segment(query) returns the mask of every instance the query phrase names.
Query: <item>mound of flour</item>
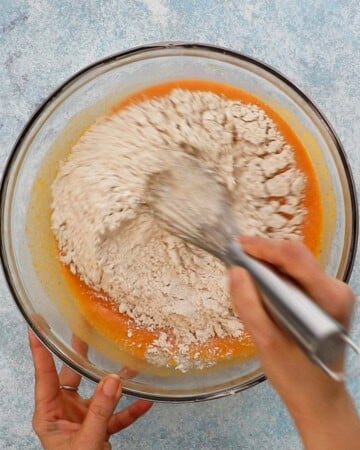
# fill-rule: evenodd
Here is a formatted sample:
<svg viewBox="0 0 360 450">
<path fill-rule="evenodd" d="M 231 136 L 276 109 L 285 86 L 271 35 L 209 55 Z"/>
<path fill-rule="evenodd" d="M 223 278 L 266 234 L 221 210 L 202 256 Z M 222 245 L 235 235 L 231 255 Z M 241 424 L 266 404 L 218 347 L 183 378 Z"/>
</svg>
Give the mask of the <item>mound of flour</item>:
<svg viewBox="0 0 360 450">
<path fill-rule="evenodd" d="M 57 238 L 62 260 L 90 286 L 106 294 L 118 305 L 119 310 L 134 319 L 136 323 L 152 330 L 161 329 L 160 337 L 148 348 L 147 357 L 153 363 L 167 365 L 172 357 L 180 370 L 186 370 L 193 364 L 201 366 L 202 362 L 190 362 L 188 355 L 190 345 L 204 342 L 213 336 L 241 336 L 243 328 L 241 323 L 233 313 L 228 293 L 225 268 L 218 260 L 203 251 L 188 244 L 164 230 L 147 209 L 146 205 L 148 177 L 163 168 L 173 152 L 186 152 L 198 158 L 228 190 L 239 226 L 245 233 L 293 240 L 300 237 L 300 228 L 306 211 L 300 206 L 306 179 L 296 166 L 293 151 L 286 143 L 273 122 L 260 107 L 229 100 L 209 92 L 175 89 L 166 96 L 145 101 L 98 120 L 82 137 L 66 160 L 60 166 L 58 174 L 52 186 L 52 228 Z"/>
</svg>

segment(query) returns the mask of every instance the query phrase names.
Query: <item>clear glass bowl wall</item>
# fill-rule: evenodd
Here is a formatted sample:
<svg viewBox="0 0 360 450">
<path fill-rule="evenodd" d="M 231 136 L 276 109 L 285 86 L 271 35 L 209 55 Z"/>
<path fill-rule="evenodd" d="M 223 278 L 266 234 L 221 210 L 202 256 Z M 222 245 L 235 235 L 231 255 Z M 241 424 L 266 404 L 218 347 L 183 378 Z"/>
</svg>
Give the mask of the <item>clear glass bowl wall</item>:
<svg viewBox="0 0 360 450">
<path fill-rule="evenodd" d="M 319 260 L 327 272 L 342 279 L 349 277 L 354 257 L 357 229 L 357 217 L 353 181 L 341 145 L 321 113 L 296 87 L 271 68 L 244 56 L 221 48 L 194 44 L 162 44 L 132 50 L 109 58 L 93 65 L 79 73 L 65 83 L 44 103 L 30 121 L 18 141 L 7 166 L 2 188 L 2 214 L 1 219 L 2 257 L 7 279 L 15 300 L 26 320 L 45 344 L 66 363 L 91 380 L 98 381 L 105 373 L 118 371 L 126 367 L 133 369 L 130 377 L 124 379 L 124 390 L 127 394 L 164 401 L 194 401 L 219 397 L 245 389 L 264 379 L 257 357 L 242 361 L 231 361 L 204 372 L 182 374 L 157 372 L 121 352 L 116 346 L 91 328 L 71 299 L 71 294 L 60 270 L 55 243 L 50 230 L 50 184 L 56 174 L 57 165 L 87 127 L 124 97 L 145 87 L 174 79 L 206 79 L 231 84 L 255 95 L 267 103 L 289 123 L 307 150 L 318 176 L 324 213 L 324 225 L 323 250 Z M 72 348 L 71 339 L 74 333 L 89 344 L 89 356 L 85 357 Z M 31 194 L 35 182 L 36 195 Z"/>
</svg>

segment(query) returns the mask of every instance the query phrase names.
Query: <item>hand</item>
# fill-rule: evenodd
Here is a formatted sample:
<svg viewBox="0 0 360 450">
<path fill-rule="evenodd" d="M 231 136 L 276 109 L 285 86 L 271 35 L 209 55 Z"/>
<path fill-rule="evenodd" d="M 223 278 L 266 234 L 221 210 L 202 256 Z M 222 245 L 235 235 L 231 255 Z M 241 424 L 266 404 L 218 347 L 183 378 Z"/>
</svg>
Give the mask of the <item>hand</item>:
<svg viewBox="0 0 360 450">
<path fill-rule="evenodd" d="M 264 308 L 257 290 L 248 273 L 243 268 L 233 267 L 230 271 L 230 288 L 234 310 L 243 322 L 254 342 L 264 371 L 268 379 L 284 401 L 292 416 L 308 449 L 327 450 L 344 448 L 348 450 L 360 448 L 360 422 L 355 409 L 343 383 L 339 383 L 332 380 L 306 356 L 291 337 L 274 323 Z M 302 243 L 296 242 L 273 240 L 255 237 L 241 237 L 240 241 L 243 248 L 248 254 L 272 264 L 291 277 L 320 305 L 341 323 L 348 327 L 355 296 L 345 283 L 330 277 L 323 272 L 315 259 Z"/>
<path fill-rule="evenodd" d="M 120 377 L 114 373 L 103 378 L 99 383 L 91 399 L 84 399 L 75 391 L 59 389 L 61 385 L 68 385 L 78 388 L 82 377 L 64 365 L 58 376 L 51 354 L 41 343 L 33 333 L 29 330 L 29 340 L 35 368 L 35 410 L 33 418 L 33 427 L 44 448 L 48 450 L 97 450 L 112 449 L 108 438 L 113 434 L 129 426 L 150 409 L 153 403 L 143 400 L 137 401 L 123 410 L 114 414 L 114 410 L 121 396 L 121 390 Z M 75 339 L 74 346 L 80 347 L 85 345 L 80 341 Z M 80 348 L 80 353 L 85 350 Z"/>
</svg>

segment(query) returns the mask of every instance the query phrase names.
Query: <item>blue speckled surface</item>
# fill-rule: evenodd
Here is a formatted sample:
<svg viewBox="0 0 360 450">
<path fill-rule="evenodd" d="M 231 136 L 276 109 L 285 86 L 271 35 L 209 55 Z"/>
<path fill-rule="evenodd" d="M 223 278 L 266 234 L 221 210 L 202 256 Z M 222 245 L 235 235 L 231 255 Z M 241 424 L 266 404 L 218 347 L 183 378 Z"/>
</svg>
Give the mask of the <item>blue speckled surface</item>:
<svg viewBox="0 0 360 450">
<path fill-rule="evenodd" d="M 277 1 L 185 0 L 76 0 L 0 0 L 0 165 L 1 171 L 17 136 L 33 111 L 52 90 L 77 70 L 99 58 L 143 43 L 171 40 L 196 40 L 230 47 L 263 60 L 279 69 L 302 88 L 325 112 L 342 140 L 357 180 L 360 174 L 360 11 L 358 0 Z M 114 448 L 141 449 L 297 449 L 301 447 L 292 423 L 276 395 L 266 382 L 234 397 L 200 404 L 182 405 L 157 404 L 151 412 L 134 426 L 113 439 Z M 26 341 L 26 327 L 11 298 L 1 273 L 0 278 L 0 449 L 37 449 L 40 445 L 31 430 L 33 372 Z M 360 294 L 360 261 L 358 257 L 351 285 Z M 351 382 L 351 388 L 360 406 L 360 380 Z M 92 386 L 84 382 L 83 390 L 87 393 Z M 360 331 L 357 325 L 354 332 L 360 342 Z"/>
</svg>

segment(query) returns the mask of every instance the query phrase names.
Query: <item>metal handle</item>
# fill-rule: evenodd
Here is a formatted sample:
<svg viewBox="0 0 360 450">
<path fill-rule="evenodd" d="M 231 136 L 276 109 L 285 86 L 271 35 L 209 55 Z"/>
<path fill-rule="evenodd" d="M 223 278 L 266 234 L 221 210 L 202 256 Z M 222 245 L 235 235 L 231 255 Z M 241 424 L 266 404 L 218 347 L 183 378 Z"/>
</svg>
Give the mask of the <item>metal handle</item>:
<svg viewBox="0 0 360 450">
<path fill-rule="evenodd" d="M 330 365 L 337 360 L 342 353 L 349 339 L 343 326 L 324 311 L 309 297 L 292 282 L 269 266 L 243 252 L 235 240 L 228 248 L 227 257 L 230 263 L 246 268 L 255 280 L 263 296 L 264 303 L 271 316 L 282 326 L 289 331 L 311 359 L 315 362 L 330 376 L 338 381 L 342 378 L 343 374 L 333 370 Z M 354 349 L 358 351 L 357 347 L 350 341 Z"/>
</svg>

